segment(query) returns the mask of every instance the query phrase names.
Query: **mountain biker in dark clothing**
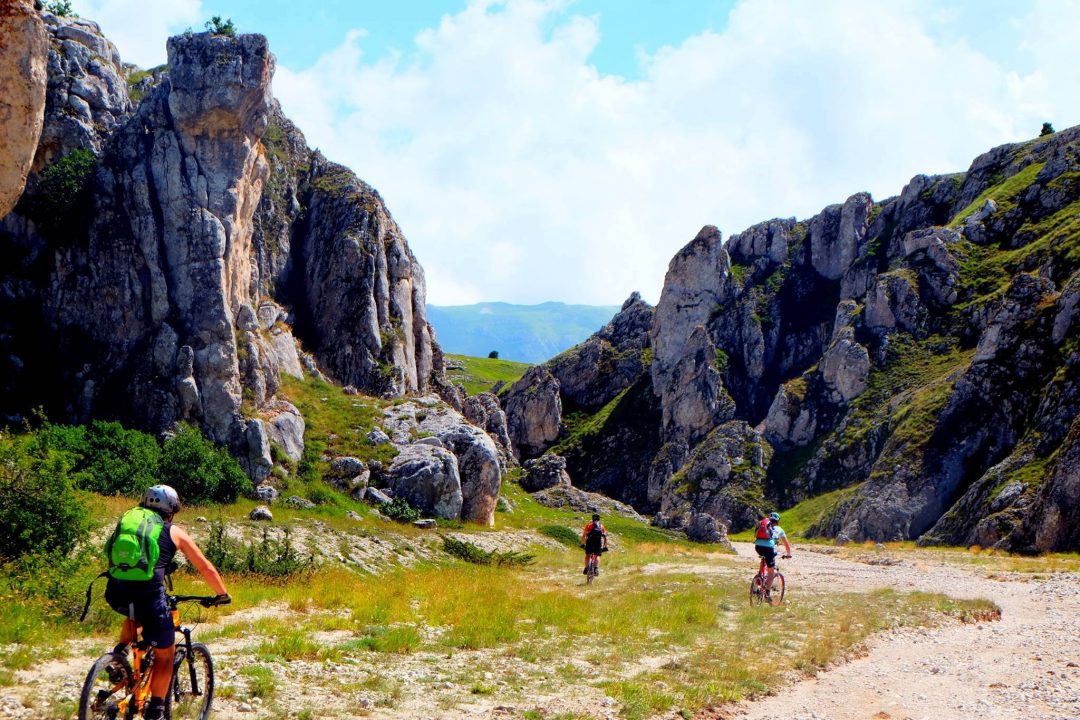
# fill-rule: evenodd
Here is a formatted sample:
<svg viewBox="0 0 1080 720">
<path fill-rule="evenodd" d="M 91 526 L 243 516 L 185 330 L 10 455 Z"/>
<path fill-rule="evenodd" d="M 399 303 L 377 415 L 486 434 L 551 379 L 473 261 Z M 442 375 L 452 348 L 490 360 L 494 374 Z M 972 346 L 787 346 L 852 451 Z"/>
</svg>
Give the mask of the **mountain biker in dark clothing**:
<svg viewBox="0 0 1080 720">
<path fill-rule="evenodd" d="M 586 525 L 583 531 L 581 539 L 581 545 L 585 550 L 585 567 L 582 574 L 587 574 L 590 557 L 595 557 L 597 571 L 599 567 L 600 554 L 607 550 L 607 534 L 598 514 L 593 514 L 591 522 Z"/>
<path fill-rule="evenodd" d="M 144 712 L 145 720 L 158 720 L 164 717 L 164 699 L 171 681 L 174 655 L 175 629 L 170 611 L 166 603 L 165 577 L 177 551 L 181 551 L 217 595 L 219 604 L 227 604 L 230 600 L 221 576 L 213 565 L 203 554 L 185 530 L 172 524 L 172 518 L 182 508 L 176 491 L 168 485 L 156 485 L 146 491 L 140 506 L 156 512 L 165 522 L 158 539 L 159 553 L 152 578 L 147 581 L 120 580 L 110 577 L 105 592 L 105 598 L 110 607 L 127 618 L 121 629 L 119 650 L 136 641 L 138 629 L 141 625 L 143 637 L 153 648 L 154 658 L 150 682 L 151 698 Z"/>
</svg>

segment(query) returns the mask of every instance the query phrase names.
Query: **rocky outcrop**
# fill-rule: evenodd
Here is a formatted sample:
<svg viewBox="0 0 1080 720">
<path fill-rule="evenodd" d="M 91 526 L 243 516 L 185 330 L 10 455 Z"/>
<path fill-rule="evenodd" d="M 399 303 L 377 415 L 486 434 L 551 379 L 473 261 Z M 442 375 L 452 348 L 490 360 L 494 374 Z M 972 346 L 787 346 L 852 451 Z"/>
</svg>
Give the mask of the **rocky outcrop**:
<svg viewBox="0 0 1080 720">
<path fill-rule="evenodd" d="M 498 398 L 493 393 L 480 393 L 465 398 L 461 412 L 469 422 L 486 431 L 496 444 L 504 472 L 514 460 L 513 447 L 509 434 L 506 413 L 502 410 Z"/>
<path fill-rule="evenodd" d="M 508 391 L 504 401 L 508 424 L 508 431 L 516 458 L 536 456 L 544 451 L 558 438 L 561 426 L 562 406 L 559 382 L 545 366 L 533 366 Z"/>
<path fill-rule="evenodd" d="M 445 450 L 453 455 L 461 498 L 458 518 L 485 525 L 492 525 L 503 474 L 498 451 L 492 438 L 434 395 L 425 397 L 390 407 L 384 411 L 384 422 L 392 440 L 399 449 L 421 446 Z M 449 477 L 449 470 L 441 453 L 432 453 L 426 450 L 409 450 L 418 453 L 426 466 L 434 467 L 436 460 L 446 469 L 435 474 L 434 470 L 422 476 L 433 478 L 426 486 L 438 487 L 452 493 L 453 483 L 447 478 L 436 483 L 434 479 Z M 389 474 L 392 479 L 403 472 L 410 477 L 418 466 L 414 465 L 391 467 Z M 403 487 L 408 481 L 393 479 L 390 487 Z M 452 507 L 454 503 L 453 498 L 443 501 L 442 508 Z M 417 460 L 411 454 L 406 459 Z"/>
<path fill-rule="evenodd" d="M 461 515 L 463 500 L 461 480 L 456 456 L 444 448 L 426 444 L 405 445 L 394 459 L 389 469 L 390 485 L 395 497 L 403 498 L 414 508 L 429 516 L 446 519 L 458 519 Z"/>
<path fill-rule="evenodd" d="M 15 205 L 22 193 L 38 145 L 44 118 L 47 79 L 46 66 L 49 55 L 49 43 L 44 24 L 29 0 L 11 0 L 0 7 L 0 84 L 0 217 L 6 215 Z"/>
<path fill-rule="evenodd" d="M 49 36 L 44 122 L 26 190 L 15 210 L 0 221 L 0 246 L 7 261 L 0 272 L 0 409 L 10 419 L 40 404 L 55 419 L 117 418 L 158 432 L 186 420 L 229 447 L 258 481 L 272 467 L 266 443 L 276 444 L 295 461 L 302 453 L 303 419 L 277 396 L 282 376 L 326 375 L 371 393 L 389 395 L 447 389 L 434 336 L 426 320 L 424 274 L 378 194 L 345 169 L 312 151 L 269 93 L 275 61 L 262 35 L 185 34 L 168 40 L 168 66 L 148 73 L 122 65 L 116 50 L 91 21 L 41 14 Z M 298 348 L 298 337 L 314 355 Z"/>
<path fill-rule="evenodd" d="M 526 461 L 524 465 L 525 474 L 519 484 L 528 492 L 535 492 L 559 485 L 567 486 L 571 485 L 571 479 L 566 470 L 566 458 L 552 453 L 548 453 L 538 458 Z"/>
<path fill-rule="evenodd" d="M 544 364 L 558 382 L 563 409 L 595 412 L 611 401 L 634 382 L 646 368 L 647 350 L 650 346 L 649 332 L 653 316 L 653 308 L 642 300 L 636 291 L 624 303 L 621 309 L 606 326 L 583 342 Z"/>
</svg>

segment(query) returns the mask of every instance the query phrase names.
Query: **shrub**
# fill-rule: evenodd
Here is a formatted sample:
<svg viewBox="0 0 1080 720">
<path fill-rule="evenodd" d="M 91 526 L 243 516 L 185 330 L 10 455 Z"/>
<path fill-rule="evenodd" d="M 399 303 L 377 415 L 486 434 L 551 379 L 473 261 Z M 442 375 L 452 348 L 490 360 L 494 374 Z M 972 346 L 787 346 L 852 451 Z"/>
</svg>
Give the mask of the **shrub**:
<svg viewBox="0 0 1080 720">
<path fill-rule="evenodd" d="M 511 551 L 502 552 L 494 551 L 487 551 L 471 543 L 446 536 L 442 536 L 445 551 L 449 554 L 471 563 L 481 565 L 486 565 L 518 567 L 532 564 L 535 560 L 535 555 Z"/>
<path fill-rule="evenodd" d="M 161 450 L 155 438 L 143 432 L 127 429 L 115 422 L 93 421 L 89 427 L 46 425 L 38 434 L 50 447 L 70 455 L 73 464 L 72 473 L 73 481 L 78 488 L 110 495 L 120 494 L 137 497 L 148 487 L 157 483 L 161 456 Z"/>
<path fill-rule="evenodd" d="M 29 213 L 44 231 L 54 235 L 63 230 L 88 225 L 90 207 L 89 180 L 96 164 L 96 158 L 91 150 L 80 148 L 66 154 L 42 170 L 39 177 L 36 193 Z"/>
<path fill-rule="evenodd" d="M 87 511 L 76 495 L 69 473 L 70 462 L 67 456 L 42 444 L 36 438 L 20 443 L 0 436 L 0 561 L 13 559 L 27 552 L 68 554 L 88 533 Z"/>
<path fill-rule="evenodd" d="M 61 17 L 74 16 L 74 14 L 70 0 L 51 0 L 45 3 L 45 8 L 48 12 Z"/>
<path fill-rule="evenodd" d="M 283 538 L 279 540 L 270 536 L 269 529 L 263 529 L 262 538 L 259 542 L 242 543 L 229 538 L 222 523 L 214 523 L 211 527 L 209 537 L 205 545 L 205 555 L 219 571 L 230 572 L 274 578 L 283 578 L 307 573 L 315 568 L 314 555 L 303 555 L 293 546 L 289 529 L 285 529 Z"/>
<path fill-rule="evenodd" d="M 539 528 L 539 532 L 544 535 L 552 538 L 562 543 L 572 547 L 579 545 L 580 541 L 579 535 L 573 529 L 560 525 L 547 525 Z"/>
<path fill-rule="evenodd" d="M 252 489 L 250 480 L 235 460 L 225 450 L 203 436 L 199 429 L 183 424 L 179 433 L 165 442 L 161 457 L 160 481 L 175 488 L 183 502 L 193 504 L 210 502 L 233 503 L 239 495 L 251 493 Z"/>
<path fill-rule="evenodd" d="M 488 357 L 490 359 L 498 359 L 499 357 L 499 353 L 500 352 L 492 350 L 494 351 L 489 352 Z"/>
<path fill-rule="evenodd" d="M 1056 132 L 1051 123 L 1045 121 L 1042 125 L 1040 133 L 1040 137 L 1053 134 Z"/>
<path fill-rule="evenodd" d="M 391 502 L 383 505 L 380 509 L 382 513 L 397 521 L 406 523 L 421 519 L 421 513 L 417 510 L 411 507 L 407 501 L 401 497 L 394 497 Z"/>
<path fill-rule="evenodd" d="M 231 37 L 235 37 L 236 33 L 236 28 L 231 18 L 225 19 L 219 16 L 214 16 L 204 24 L 209 33 Z"/>
</svg>

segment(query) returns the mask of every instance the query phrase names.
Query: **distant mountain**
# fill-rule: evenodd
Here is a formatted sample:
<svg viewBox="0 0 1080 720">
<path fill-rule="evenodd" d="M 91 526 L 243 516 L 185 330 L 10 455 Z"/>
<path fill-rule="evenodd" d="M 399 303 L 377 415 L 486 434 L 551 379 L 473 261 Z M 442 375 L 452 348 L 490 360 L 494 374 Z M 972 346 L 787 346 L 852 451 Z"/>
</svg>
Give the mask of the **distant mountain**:
<svg viewBox="0 0 1080 720">
<path fill-rule="evenodd" d="M 570 305 L 559 302 L 548 302 L 537 305 L 518 305 L 500 302 L 492 302 L 461 306 L 428 306 L 428 320 L 435 328 L 439 344 L 448 353 L 485 357 L 492 351 L 499 351 L 499 358 L 534 363 L 542 362 L 582 341 L 607 323 L 618 310 L 619 306 Z"/>
</svg>

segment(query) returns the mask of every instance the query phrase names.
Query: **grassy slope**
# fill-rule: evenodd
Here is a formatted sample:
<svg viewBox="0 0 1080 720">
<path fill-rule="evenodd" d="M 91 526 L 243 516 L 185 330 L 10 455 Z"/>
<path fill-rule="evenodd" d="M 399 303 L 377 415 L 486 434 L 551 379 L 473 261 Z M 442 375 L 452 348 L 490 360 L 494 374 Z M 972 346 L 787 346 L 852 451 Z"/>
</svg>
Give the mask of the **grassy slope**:
<svg viewBox="0 0 1080 720">
<path fill-rule="evenodd" d="M 473 357 L 464 355 L 447 354 L 447 358 L 450 363 L 464 365 L 464 370 L 448 370 L 447 375 L 452 383 L 463 383 L 469 396 L 489 391 L 495 384 L 501 381 L 508 385 L 519 379 L 531 365 L 526 363 L 509 360 Z"/>
</svg>

